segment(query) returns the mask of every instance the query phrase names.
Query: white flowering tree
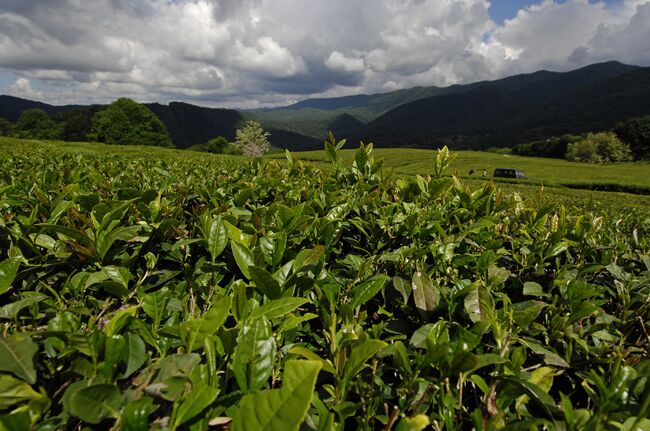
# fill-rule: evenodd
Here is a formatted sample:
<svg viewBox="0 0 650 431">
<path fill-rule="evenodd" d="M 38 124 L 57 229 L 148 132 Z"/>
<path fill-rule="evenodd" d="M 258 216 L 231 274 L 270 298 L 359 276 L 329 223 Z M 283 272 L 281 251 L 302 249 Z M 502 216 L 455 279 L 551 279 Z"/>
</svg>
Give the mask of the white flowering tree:
<svg viewBox="0 0 650 431">
<path fill-rule="evenodd" d="M 260 123 L 253 120 L 248 120 L 244 126 L 236 131 L 236 135 L 235 146 L 241 149 L 243 154 L 250 157 L 257 157 L 266 153 L 270 148 L 268 137 L 271 135 L 263 129 Z"/>
</svg>

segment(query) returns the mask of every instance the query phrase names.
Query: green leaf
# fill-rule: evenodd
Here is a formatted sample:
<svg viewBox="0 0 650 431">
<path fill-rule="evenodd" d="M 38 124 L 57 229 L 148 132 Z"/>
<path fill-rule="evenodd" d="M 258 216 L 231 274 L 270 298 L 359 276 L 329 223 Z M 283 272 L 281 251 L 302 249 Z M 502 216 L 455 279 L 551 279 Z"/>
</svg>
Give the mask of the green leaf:
<svg viewBox="0 0 650 431">
<path fill-rule="evenodd" d="M 171 291 L 166 287 L 165 287 L 155 292 L 149 293 L 144 295 L 142 304 L 142 308 L 145 313 L 154 320 L 154 330 L 157 330 L 161 321 L 168 313 L 166 308 L 171 298 Z"/>
<path fill-rule="evenodd" d="M 423 414 L 419 414 L 413 417 L 401 419 L 394 431 L 421 431 L 427 427 L 430 423 L 429 417 Z"/>
<path fill-rule="evenodd" d="M 0 318 L 4 318 L 11 319 L 15 318 L 21 310 L 28 307 L 32 305 L 40 302 L 48 298 L 47 296 L 40 293 L 34 292 L 23 292 L 24 298 L 10 303 L 4 306 L 0 307 Z"/>
<path fill-rule="evenodd" d="M 92 242 L 90 238 L 84 233 L 77 230 L 60 225 L 54 224 L 40 223 L 42 224 L 36 224 L 35 226 L 51 231 L 68 238 L 73 239 L 82 245 L 89 248 Z"/>
<path fill-rule="evenodd" d="M 263 318 L 250 319 L 243 322 L 237 337 L 237 344 L 234 351 L 231 366 L 237 382 L 241 390 L 246 391 L 256 390 L 262 388 L 266 383 L 272 371 L 275 358 L 276 342 L 273 336 L 271 324 L 268 319 Z"/>
<path fill-rule="evenodd" d="M 270 320 L 286 315 L 309 301 L 304 298 L 286 297 L 270 301 L 254 310 L 251 314 L 251 318 L 263 316 Z"/>
<path fill-rule="evenodd" d="M 121 397 L 119 389 L 113 385 L 109 384 L 96 384 L 78 389 L 71 394 L 69 400 L 70 413 L 88 423 L 93 424 L 97 424 L 102 420 L 108 417 L 115 416 L 119 410 L 121 402 Z"/>
<path fill-rule="evenodd" d="M 528 296 L 547 297 L 548 295 L 543 290 L 543 288 L 539 283 L 535 282 L 530 282 L 530 281 L 524 283 L 523 294 Z"/>
<path fill-rule="evenodd" d="M 433 311 L 437 308 L 440 300 L 440 291 L 434 286 L 430 277 L 426 274 L 418 271 L 413 275 L 412 282 L 412 290 L 413 296 L 417 310 L 424 317 L 429 317 Z"/>
<path fill-rule="evenodd" d="M 364 147 L 360 147 L 355 153 L 354 158 L 354 164 L 358 170 L 363 170 L 365 167 L 368 161 L 368 153 L 367 153 L 365 148 Z"/>
<path fill-rule="evenodd" d="M 494 301 L 490 292 L 484 286 L 479 286 L 478 288 L 470 292 L 465 298 L 464 303 L 464 307 L 472 322 L 489 321 L 493 318 L 494 312 Z"/>
<path fill-rule="evenodd" d="M 10 258 L 0 263 L 0 295 L 6 292 L 10 287 L 14 280 L 21 262 L 21 258 Z"/>
<path fill-rule="evenodd" d="M 406 305 L 411 294 L 412 290 L 412 285 L 408 281 L 403 278 L 399 277 L 393 277 L 393 286 L 397 292 L 398 292 L 402 295 L 405 306 Z"/>
<path fill-rule="evenodd" d="M 20 412 L 18 413 L 8 414 L 0 416 L 0 431 L 28 430 L 31 429 L 30 422 L 30 416 L 28 412 Z"/>
<path fill-rule="evenodd" d="M 294 273 L 299 272 L 304 269 L 318 264 L 320 260 L 324 255 L 326 251 L 325 247 L 322 245 L 317 245 L 311 249 L 307 249 L 300 251 L 294 260 L 293 265 L 293 269 Z"/>
<path fill-rule="evenodd" d="M 50 217 L 47 222 L 51 224 L 56 224 L 61 217 L 71 208 L 74 206 L 74 202 L 62 200 L 58 204 L 50 213 Z"/>
<path fill-rule="evenodd" d="M 354 288 L 354 294 L 350 304 L 353 308 L 364 304 L 374 297 L 384 286 L 388 282 L 389 278 L 387 275 L 379 274 L 372 277 Z"/>
<path fill-rule="evenodd" d="M 290 348 L 289 352 L 303 357 L 310 360 L 320 362 L 322 366 L 322 370 L 336 376 L 336 371 L 330 361 L 326 360 L 310 350 L 304 347 L 298 346 Z"/>
<path fill-rule="evenodd" d="M 135 315 L 139 307 L 137 306 L 132 306 L 114 313 L 104 329 L 104 331 L 108 337 L 119 333 L 124 327 Z"/>
<path fill-rule="evenodd" d="M 218 299 L 207 312 L 203 314 L 200 318 L 192 320 L 183 324 L 182 328 L 183 332 L 183 337 L 188 348 L 193 351 L 203 346 L 205 338 L 213 336 L 226 320 L 229 314 L 232 299 L 229 295 Z"/>
<path fill-rule="evenodd" d="M 142 398 L 128 403 L 124 408 L 121 418 L 122 431 L 149 431 L 149 415 L 156 409 L 151 398 L 149 397 L 144 397 Z"/>
<path fill-rule="evenodd" d="M 242 273 L 247 279 L 251 279 L 249 267 L 255 265 L 254 258 L 252 253 L 247 246 L 236 241 L 230 241 L 231 249 L 236 262 L 239 268 Z"/>
<path fill-rule="evenodd" d="M 287 244 L 287 235 L 283 232 L 279 232 L 271 236 L 267 236 L 260 239 L 259 244 L 261 250 L 267 264 L 272 267 L 277 267 L 281 263 Z"/>
<path fill-rule="evenodd" d="M 326 141 L 324 142 L 325 152 L 328 160 L 333 163 L 336 163 L 337 159 L 337 153 L 335 147 L 330 143 Z"/>
<path fill-rule="evenodd" d="M 125 336 L 126 345 L 123 351 L 123 359 L 126 364 L 126 369 L 120 378 L 127 378 L 139 369 L 145 363 L 147 358 L 145 345 L 140 336 L 128 332 Z"/>
<path fill-rule="evenodd" d="M 279 283 L 275 280 L 271 274 L 264 269 L 256 266 L 250 266 L 248 269 L 250 274 L 250 278 L 255 284 L 255 286 L 260 293 L 271 299 L 275 299 L 281 297 L 281 288 Z"/>
<path fill-rule="evenodd" d="M 569 364 L 560 356 L 556 353 L 542 346 L 538 341 L 531 339 L 526 339 L 518 338 L 519 342 L 530 349 L 536 354 L 543 355 L 545 363 L 565 368 L 569 368 Z"/>
<path fill-rule="evenodd" d="M 523 327 L 526 327 L 535 320 L 540 313 L 548 304 L 541 301 L 531 300 L 513 304 L 513 318 L 517 323 Z"/>
<path fill-rule="evenodd" d="M 43 396 L 32 389 L 32 387 L 23 381 L 17 379 L 12 376 L 4 374 L 0 374 L 0 410 L 3 410 L 15 404 L 35 399 L 42 398 Z"/>
<path fill-rule="evenodd" d="M 570 243 L 566 241 L 562 241 L 548 248 L 546 252 L 544 254 L 544 260 L 549 259 L 547 258 L 553 257 L 567 250 L 570 244 Z"/>
<path fill-rule="evenodd" d="M 223 223 L 226 227 L 228 234 L 229 239 L 230 237 L 231 243 L 236 242 L 247 247 L 251 241 L 251 235 L 243 233 L 240 229 L 223 219 Z"/>
<path fill-rule="evenodd" d="M 215 262 L 218 256 L 222 253 L 226 246 L 228 241 L 228 231 L 220 216 L 217 216 L 206 223 L 204 233 L 204 238 L 213 263 Z"/>
<path fill-rule="evenodd" d="M 321 363 L 317 361 L 306 361 L 288 360 L 285 364 L 281 388 L 247 395 L 242 398 L 240 406 L 235 415 L 232 424 L 232 431 L 297 431 L 305 418 L 313 396 L 317 376 L 321 367 Z"/>
<path fill-rule="evenodd" d="M 33 359 L 38 350 L 38 346 L 34 343 L 28 335 L 19 333 L 0 338 L 0 370 L 10 372 L 33 385 L 36 381 L 36 371 L 33 363 Z"/>
<path fill-rule="evenodd" d="M 366 340 L 352 349 L 350 355 L 343 371 L 343 379 L 344 387 L 346 387 L 348 382 L 352 380 L 361 370 L 365 366 L 367 361 L 373 357 L 378 352 L 388 344 L 379 340 Z"/>
<path fill-rule="evenodd" d="M 110 279 L 119 284 L 128 290 L 128 286 L 129 282 L 132 278 L 132 275 L 128 269 L 123 267 L 110 266 L 106 266 L 102 268 L 104 272 Z"/>
<path fill-rule="evenodd" d="M 193 387 L 191 392 L 189 392 L 175 410 L 173 414 L 174 420 L 172 429 L 175 429 L 182 424 L 190 420 L 199 414 L 215 400 L 219 392 L 219 388 L 209 386 L 203 383 Z"/>
</svg>

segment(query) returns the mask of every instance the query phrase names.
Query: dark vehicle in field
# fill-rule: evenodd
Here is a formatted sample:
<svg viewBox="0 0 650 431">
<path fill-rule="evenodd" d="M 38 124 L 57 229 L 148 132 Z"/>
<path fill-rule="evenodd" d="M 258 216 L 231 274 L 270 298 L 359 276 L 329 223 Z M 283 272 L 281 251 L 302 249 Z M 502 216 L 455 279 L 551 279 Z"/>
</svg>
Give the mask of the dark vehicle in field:
<svg viewBox="0 0 650 431">
<path fill-rule="evenodd" d="M 494 170 L 493 177 L 508 178 L 512 178 L 523 179 L 527 178 L 524 171 L 514 169 L 506 168 L 498 168 Z"/>
</svg>

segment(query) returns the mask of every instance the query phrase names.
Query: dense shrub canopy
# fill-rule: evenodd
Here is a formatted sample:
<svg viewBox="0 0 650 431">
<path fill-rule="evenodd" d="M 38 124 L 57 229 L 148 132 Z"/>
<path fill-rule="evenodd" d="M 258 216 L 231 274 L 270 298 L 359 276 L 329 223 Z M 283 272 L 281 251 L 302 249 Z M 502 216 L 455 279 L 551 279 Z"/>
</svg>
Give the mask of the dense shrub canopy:
<svg viewBox="0 0 650 431">
<path fill-rule="evenodd" d="M 141 145 L 173 147 L 171 140 L 166 128 L 156 115 L 146 107 L 128 98 L 119 98 L 108 106 L 95 114 L 92 119 L 92 128 L 89 138 L 97 141 L 115 145 Z"/>
<path fill-rule="evenodd" d="M 580 136 L 568 134 L 566 134 L 556 138 L 515 145 L 512 149 L 512 153 L 517 155 L 535 157 L 559 158 L 561 159 L 565 158 L 569 145 L 582 139 Z"/>
<path fill-rule="evenodd" d="M 98 105 L 94 105 L 86 108 L 80 108 L 63 111 L 56 116 L 56 121 L 60 122 L 61 132 L 61 138 L 66 141 L 75 141 L 79 142 L 83 141 L 87 141 L 92 128 L 92 121 L 93 117 L 102 107 Z"/>
<path fill-rule="evenodd" d="M 632 154 L 629 146 L 621 141 L 613 132 L 603 132 L 599 133 L 590 133 L 582 140 L 569 145 L 566 158 L 570 161 L 574 161 L 590 163 L 605 163 L 632 160 Z"/>
<path fill-rule="evenodd" d="M 645 159 L 650 158 L 650 115 L 631 119 L 626 122 L 617 124 L 614 131 L 619 138 L 630 146 L 633 154 L 636 159 Z"/>
<path fill-rule="evenodd" d="M 43 109 L 30 109 L 22 112 L 14 128 L 14 133 L 16 137 L 30 139 L 57 139 L 60 135 L 60 131 L 57 125 Z"/>
<path fill-rule="evenodd" d="M 13 130 L 13 124 L 9 121 L 7 119 L 3 118 L 0 117 L 0 136 L 11 136 L 11 134 Z"/>
<path fill-rule="evenodd" d="M 540 193 L 531 201 L 517 193 L 504 195 L 491 180 L 481 184 L 443 175 L 453 157 L 444 149 L 428 160 L 431 176 L 396 176 L 375 159 L 372 144 L 358 148 L 350 167 L 339 152 L 344 143 L 331 137 L 324 150 L 332 168 L 326 170 L 286 155 L 286 161 L 238 160 L 142 148 L 68 150 L 48 143 L 18 142 L 0 146 L 0 354 L 0 429 L 224 430 L 214 423 L 231 422 L 230 430 L 485 430 L 630 430 L 649 429 L 650 362 L 647 323 L 650 319 L 650 227 L 647 208 L 559 204 Z"/>
<path fill-rule="evenodd" d="M 188 148 L 193 151 L 205 152 L 213 154 L 243 154 L 240 148 L 229 142 L 224 136 L 219 136 L 214 138 L 203 144 L 191 146 L 193 147 Z"/>
</svg>

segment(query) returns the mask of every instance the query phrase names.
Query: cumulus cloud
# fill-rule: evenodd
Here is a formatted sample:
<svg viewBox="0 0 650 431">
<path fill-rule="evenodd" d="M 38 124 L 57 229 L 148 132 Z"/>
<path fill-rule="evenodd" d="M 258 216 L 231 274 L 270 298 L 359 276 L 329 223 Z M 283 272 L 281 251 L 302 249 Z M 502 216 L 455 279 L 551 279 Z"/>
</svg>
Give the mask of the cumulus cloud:
<svg viewBox="0 0 650 431">
<path fill-rule="evenodd" d="M 102 103 L 124 95 L 143 101 L 185 100 L 212 105 L 239 106 L 276 105 L 310 96 L 327 96 L 385 91 L 417 85 L 451 85 L 541 69 L 567 70 L 598 61 L 613 60 L 650 66 L 650 0 L 626 0 L 612 3 L 584 0 L 544 0 L 519 11 L 516 16 L 500 25 L 489 18 L 489 0 L 332 0 L 325 2 L 298 0 L 62 0 L 3 0 L 0 4 L 0 73 L 17 78 L 10 91 L 54 103 Z"/>
<path fill-rule="evenodd" d="M 325 65 L 329 68 L 333 70 L 337 70 L 345 72 L 361 72 L 365 70 L 364 60 L 360 58 L 355 58 L 347 57 L 338 51 L 333 51 L 330 55 L 325 61 Z"/>
</svg>

